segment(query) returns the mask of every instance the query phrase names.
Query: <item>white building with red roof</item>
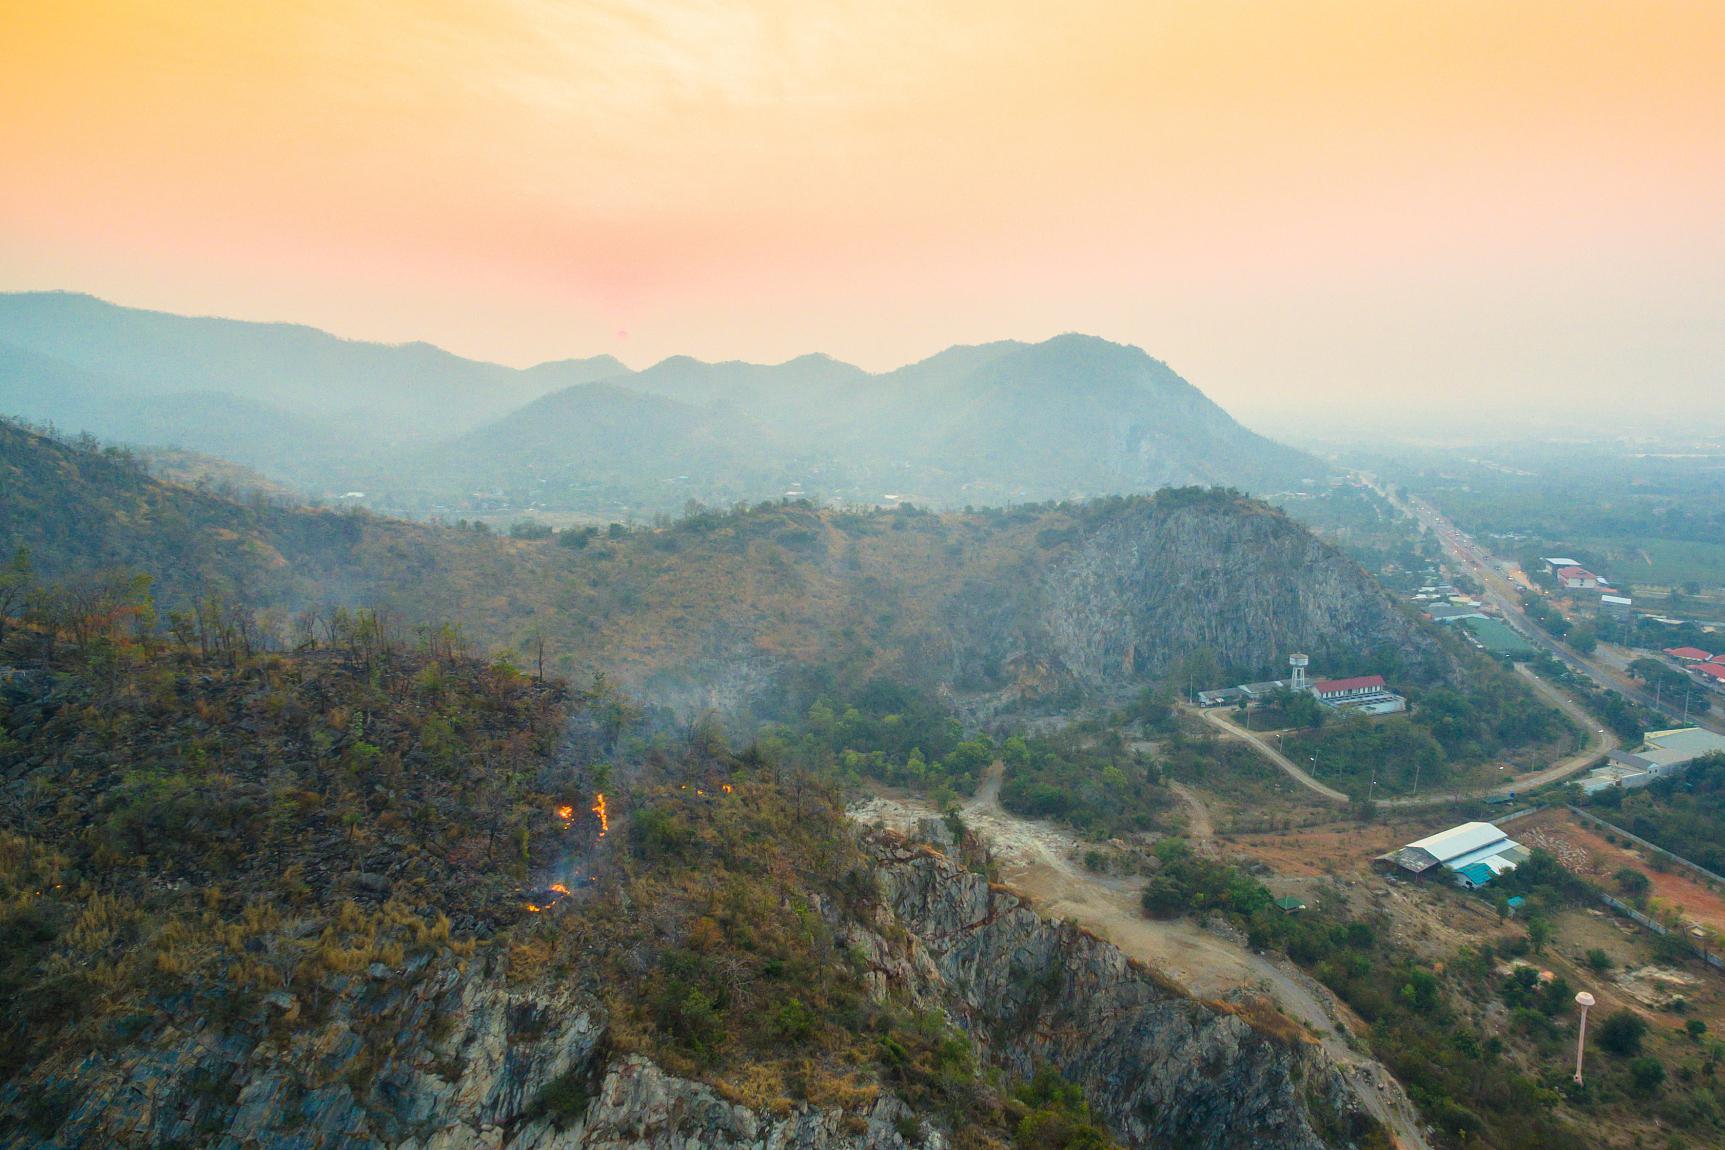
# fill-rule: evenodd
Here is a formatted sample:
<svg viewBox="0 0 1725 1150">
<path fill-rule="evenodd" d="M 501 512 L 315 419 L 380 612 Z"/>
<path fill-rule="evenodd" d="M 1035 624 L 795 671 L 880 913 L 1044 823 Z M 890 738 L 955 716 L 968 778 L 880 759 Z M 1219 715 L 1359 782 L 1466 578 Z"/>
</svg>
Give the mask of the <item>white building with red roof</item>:
<svg viewBox="0 0 1725 1150">
<path fill-rule="evenodd" d="M 1559 588 L 1569 590 L 1597 589 L 1601 581 L 1597 575 L 1580 566 L 1571 565 L 1557 568 L 1553 574 Z"/>
<path fill-rule="evenodd" d="M 1710 652 L 1694 647 L 1685 646 L 1665 649 L 1663 653 L 1682 662 L 1699 663 L 1705 663 L 1713 658 Z"/>
<path fill-rule="evenodd" d="M 1406 700 L 1389 690 L 1381 674 L 1346 678 L 1314 681 L 1310 692 L 1321 702 L 1333 708 L 1345 708 L 1371 714 L 1387 714 L 1406 710 Z"/>
</svg>

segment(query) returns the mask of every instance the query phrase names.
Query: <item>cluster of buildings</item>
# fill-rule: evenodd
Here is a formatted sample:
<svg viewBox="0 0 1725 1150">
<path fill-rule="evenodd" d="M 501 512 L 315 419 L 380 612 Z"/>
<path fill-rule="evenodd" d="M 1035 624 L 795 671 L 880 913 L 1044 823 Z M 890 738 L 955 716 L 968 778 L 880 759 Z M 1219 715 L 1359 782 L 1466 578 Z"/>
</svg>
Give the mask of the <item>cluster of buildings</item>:
<svg viewBox="0 0 1725 1150">
<path fill-rule="evenodd" d="M 1310 681 L 1307 674 L 1309 662 L 1308 655 L 1296 653 L 1290 657 L 1290 675 L 1287 679 L 1243 684 L 1233 687 L 1200 692 L 1197 699 L 1201 706 L 1211 707 L 1269 701 L 1281 692 L 1310 694 L 1323 704 L 1335 710 L 1374 715 L 1390 714 L 1406 710 L 1406 699 L 1390 691 L 1382 676 L 1374 675 Z"/>
<path fill-rule="evenodd" d="M 1701 728 L 1691 726 L 1662 731 L 1647 732 L 1640 748 L 1633 752 L 1611 751 L 1605 764 L 1592 770 L 1580 780 L 1581 789 L 1589 795 L 1613 787 L 1629 789 L 1643 786 L 1684 769 L 1697 760 L 1712 754 L 1725 752 L 1725 737 Z"/>
<path fill-rule="evenodd" d="M 1665 649 L 1663 653 L 1675 661 L 1691 674 L 1718 689 L 1725 690 L 1725 654 L 1715 655 L 1698 648 L 1685 646 Z"/>
<path fill-rule="evenodd" d="M 1468 822 L 1416 841 L 1380 857 L 1375 862 L 1382 869 L 1398 869 L 1416 876 L 1439 871 L 1448 874 L 1456 884 L 1467 889 L 1477 889 L 1517 866 L 1530 855 L 1528 849 L 1515 841 L 1493 823 Z"/>
<path fill-rule="evenodd" d="M 1599 612 L 1608 616 L 1627 617 L 1632 611 L 1632 598 L 1613 586 L 1609 580 L 1589 570 L 1572 557 L 1541 557 L 1547 565 L 1549 575 L 1558 593 L 1573 596 L 1579 593 L 1593 592 L 1599 595 Z"/>
</svg>

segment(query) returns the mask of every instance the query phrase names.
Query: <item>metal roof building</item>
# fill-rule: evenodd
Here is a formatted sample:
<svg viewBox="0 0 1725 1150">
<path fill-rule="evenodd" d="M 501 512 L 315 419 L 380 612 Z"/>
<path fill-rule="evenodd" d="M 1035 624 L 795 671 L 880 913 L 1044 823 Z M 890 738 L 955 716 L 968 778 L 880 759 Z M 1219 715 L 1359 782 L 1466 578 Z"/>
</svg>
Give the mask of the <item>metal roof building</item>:
<svg viewBox="0 0 1725 1150">
<path fill-rule="evenodd" d="M 1528 851 L 1492 823 L 1468 822 L 1406 845 L 1388 857 L 1396 866 L 1412 873 L 1421 874 L 1440 866 L 1455 874 L 1457 883 L 1471 889 L 1485 884 L 1498 875 L 1512 869 L 1528 856 Z"/>
</svg>

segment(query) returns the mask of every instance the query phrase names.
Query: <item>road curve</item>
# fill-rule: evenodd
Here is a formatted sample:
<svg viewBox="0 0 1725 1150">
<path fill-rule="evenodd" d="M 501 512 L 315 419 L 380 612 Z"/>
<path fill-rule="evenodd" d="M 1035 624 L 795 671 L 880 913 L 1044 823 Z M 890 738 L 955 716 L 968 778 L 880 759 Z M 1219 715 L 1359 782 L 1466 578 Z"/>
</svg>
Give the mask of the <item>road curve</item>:
<svg viewBox="0 0 1725 1150">
<path fill-rule="evenodd" d="M 1600 758 L 1621 745 L 1616 735 L 1603 727 L 1569 695 L 1539 677 L 1523 664 L 1516 668 L 1534 691 L 1582 726 L 1588 734 L 1588 745 L 1554 764 L 1488 789 L 1469 791 L 1434 791 L 1427 794 L 1376 799 L 1376 806 L 1402 809 L 1510 795 L 1521 795 L 1561 781 L 1585 769 Z M 1330 802 L 1344 804 L 1352 800 L 1345 793 L 1321 783 L 1259 735 L 1239 727 L 1219 709 L 1194 709 L 1207 723 L 1229 735 L 1245 741 L 1269 761 L 1301 785 Z"/>
<path fill-rule="evenodd" d="M 1347 794 L 1320 782 L 1255 733 L 1246 730 L 1231 722 L 1219 709 L 1193 709 L 1206 722 L 1227 734 L 1245 741 L 1295 781 L 1330 802 L 1344 805 L 1351 801 Z"/>
</svg>

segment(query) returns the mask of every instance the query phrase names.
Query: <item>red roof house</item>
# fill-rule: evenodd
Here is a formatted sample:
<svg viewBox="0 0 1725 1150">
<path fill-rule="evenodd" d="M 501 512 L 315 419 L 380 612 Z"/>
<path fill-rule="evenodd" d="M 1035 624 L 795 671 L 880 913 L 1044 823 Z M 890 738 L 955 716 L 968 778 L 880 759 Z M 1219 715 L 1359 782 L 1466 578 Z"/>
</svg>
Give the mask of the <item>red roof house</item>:
<svg viewBox="0 0 1725 1150">
<path fill-rule="evenodd" d="M 1663 653 L 1682 661 L 1705 663 L 1713 657 L 1710 653 L 1698 648 L 1688 646 L 1666 649 Z"/>
<path fill-rule="evenodd" d="M 1725 682 L 1725 666 L 1718 663 L 1709 662 L 1696 665 L 1690 669 L 1697 673 L 1720 682 Z"/>
<path fill-rule="evenodd" d="M 1323 680 L 1315 682 L 1312 687 L 1313 692 L 1320 698 L 1338 697 L 1386 690 L 1386 683 L 1381 675 L 1372 675 L 1332 680 Z"/>
</svg>

